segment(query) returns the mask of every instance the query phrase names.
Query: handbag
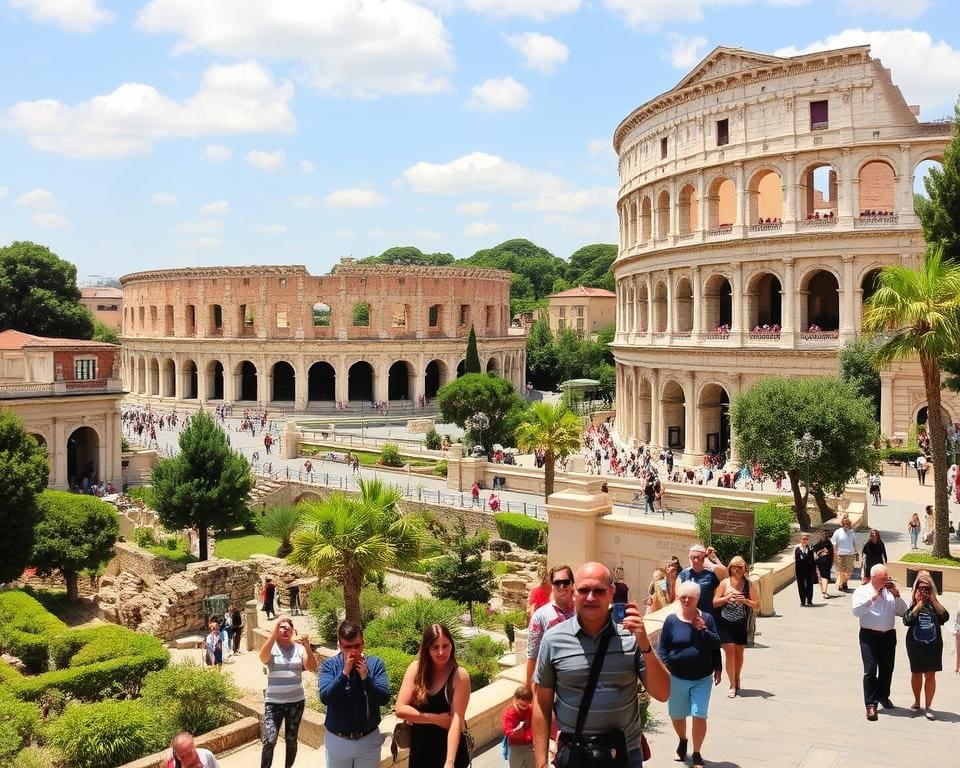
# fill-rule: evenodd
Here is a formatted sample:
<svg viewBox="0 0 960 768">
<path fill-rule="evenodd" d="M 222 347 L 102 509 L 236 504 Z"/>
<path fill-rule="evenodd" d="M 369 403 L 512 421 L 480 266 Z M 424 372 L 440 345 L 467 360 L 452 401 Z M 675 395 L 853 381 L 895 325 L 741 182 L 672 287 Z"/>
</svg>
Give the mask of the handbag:
<svg viewBox="0 0 960 768">
<path fill-rule="evenodd" d="M 412 731 L 412 725 L 405 721 L 397 722 L 392 735 L 390 749 L 394 764 L 398 758 L 398 754 L 401 749 L 409 749 L 411 745 Z"/>
</svg>

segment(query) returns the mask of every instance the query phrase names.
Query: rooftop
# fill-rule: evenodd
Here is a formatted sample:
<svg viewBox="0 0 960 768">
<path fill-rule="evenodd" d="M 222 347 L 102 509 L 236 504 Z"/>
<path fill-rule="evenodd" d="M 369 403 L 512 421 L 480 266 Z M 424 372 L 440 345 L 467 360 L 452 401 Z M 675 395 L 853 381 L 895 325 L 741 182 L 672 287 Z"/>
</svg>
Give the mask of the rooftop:
<svg viewBox="0 0 960 768">
<path fill-rule="evenodd" d="M 6 351 L 19 350 L 27 348 L 74 348 L 78 347 L 97 348 L 115 348 L 115 345 L 104 342 L 89 340 L 43 337 L 11 329 L 0 331 L 0 351 Z"/>
<path fill-rule="evenodd" d="M 580 286 L 571 289 L 550 295 L 548 298 L 567 298 L 590 297 L 595 297 L 616 298 L 616 293 L 605 289 L 599 288 Z"/>
</svg>

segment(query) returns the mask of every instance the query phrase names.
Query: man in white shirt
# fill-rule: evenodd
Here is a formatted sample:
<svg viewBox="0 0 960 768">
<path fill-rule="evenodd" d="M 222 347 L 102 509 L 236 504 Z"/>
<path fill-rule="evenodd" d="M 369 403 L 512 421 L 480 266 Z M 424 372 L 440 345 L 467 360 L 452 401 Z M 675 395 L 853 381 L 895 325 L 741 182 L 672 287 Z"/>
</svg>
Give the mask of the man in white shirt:
<svg viewBox="0 0 960 768">
<path fill-rule="evenodd" d="M 847 592 L 847 582 L 854 568 L 857 552 L 856 541 L 850 518 L 845 515 L 842 519 L 840 528 L 836 529 L 831 539 L 833 544 L 837 567 L 837 587 L 840 591 Z"/>
<path fill-rule="evenodd" d="M 219 763 L 211 752 L 205 749 L 196 747 L 192 735 L 188 732 L 181 732 L 175 736 L 171 742 L 172 759 L 169 764 L 175 768 L 220 768 Z"/>
<path fill-rule="evenodd" d="M 915 461 L 915 466 L 919 483 L 925 486 L 925 478 L 927 471 L 927 459 L 924 453 L 921 452 Z"/>
<path fill-rule="evenodd" d="M 857 588 L 853 593 L 852 612 L 860 620 L 859 642 L 864 671 L 863 682 L 863 692 L 867 720 L 876 722 L 878 702 L 885 709 L 892 709 L 894 705 L 889 697 L 895 659 L 897 640 L 895 628 L 896 617 L 903 615 L 909 608 L 901 597 L 897 584 L 889 578 L 886 565 L 876 564 L 871 568 L 870 581 Z"/>
</svg>

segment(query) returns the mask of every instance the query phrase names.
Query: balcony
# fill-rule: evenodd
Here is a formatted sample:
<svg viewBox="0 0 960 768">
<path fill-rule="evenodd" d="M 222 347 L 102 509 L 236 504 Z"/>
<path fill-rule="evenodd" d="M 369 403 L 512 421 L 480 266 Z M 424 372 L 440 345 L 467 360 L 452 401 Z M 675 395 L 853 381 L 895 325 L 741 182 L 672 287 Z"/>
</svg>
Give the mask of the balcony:
<svg viewBox="0 0 960 768">
<path fill-rule="evenodd" d="M 899 219 L 898 215 L 892 214 L 887 215 L 863 216 L 854 219 L 854 229 L 879 229 L 898 226 Z"/>
<path fill-rule="evenodd" d="M 781 332 L 778 330 L 775 331 L 771 330 L 754 330 L 749 332 L 749 340 L 754 341 L 779 341 L 781 337 Z"/>
<path fill-rule="evenodd" d="M 839 340 L 839 331 L 808 331 L 799 333 L 799 344 L 800 348 L 814 349 L 819 348 L 834 348 L 838 346 Z"/>
<path fill-rule="evenodd" d="M 717 228 L 707 231 L 706 235 L 708 239 L 729 236 L 732 232 L 734 226 L 727 224 L 729 225 L 723 225 Z"/>
<path fill-rule="evenodd" d="M 0 399 L 18 399 L 34 397 L 47 397 L 63 395 L 114 393 L 119 393 L 123 392 L 122 381 L 118 378 L 101 378 L 82 380 L 62 380 L 54 382 L 22 382 L 0 383 Z"/>
<path fill-rule="evenodd" d="M 676 235 L 676 242 L 682 242 L 692 240 L 694 239 L 696 233 L 692 232 L 684 233 Z"/>
<path fill-rule="evenodd" d="M 837 224 L 837 220 L 834 216 L 833 218 L 818 218 L 803 220 L 798 222 L 799 228 L 802 230 L 815 230 L 835 228 Z"/>
<path fill-rule="evenodd" d="M 725 330 L 719 330 L 707 331 L 701 334 L 701 338 L 706 341 L 727 341 L 730 337 L 730 329 Z"/>
<path fill-rule="evenodd" d="M 782 222 L 778 221 L 774 222 L 761 223 L 750 225 L 749 230 L 751 233 L 772 232 L 778 232 L 782 230 Z"/>
</svg>

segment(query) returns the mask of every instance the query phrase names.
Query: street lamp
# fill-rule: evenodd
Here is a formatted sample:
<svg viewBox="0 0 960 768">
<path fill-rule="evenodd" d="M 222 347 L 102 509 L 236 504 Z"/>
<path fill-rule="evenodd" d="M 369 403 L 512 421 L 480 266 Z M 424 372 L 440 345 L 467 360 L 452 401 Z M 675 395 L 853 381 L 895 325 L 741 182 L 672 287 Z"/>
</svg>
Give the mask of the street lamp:
<svg viewBox="0 0 960 768">
<path fill-rule="evenodd" d="M 805 477 L 804 481 L 806 490 L 805 497 L 805 502 L 810 489 L 810 462 L 819 458 L 822 455 L 823 445 L 821 440 L 813 438 L 809 431 L 806 431 L 802 437 L 794 441 L 794 452 L 798 459 L 805 462 Z"/>
<path fill-rule="evenodd" d="M 471 418 L 471 429 L 476 430 L 479 434 L 479 443 L 482 449 L 484 446 L 483 435 L 484 431 L 488 429 L 490 425 L 490 420 L 488 415 L 481 411 L 477 411 Z"/>
</svg>

